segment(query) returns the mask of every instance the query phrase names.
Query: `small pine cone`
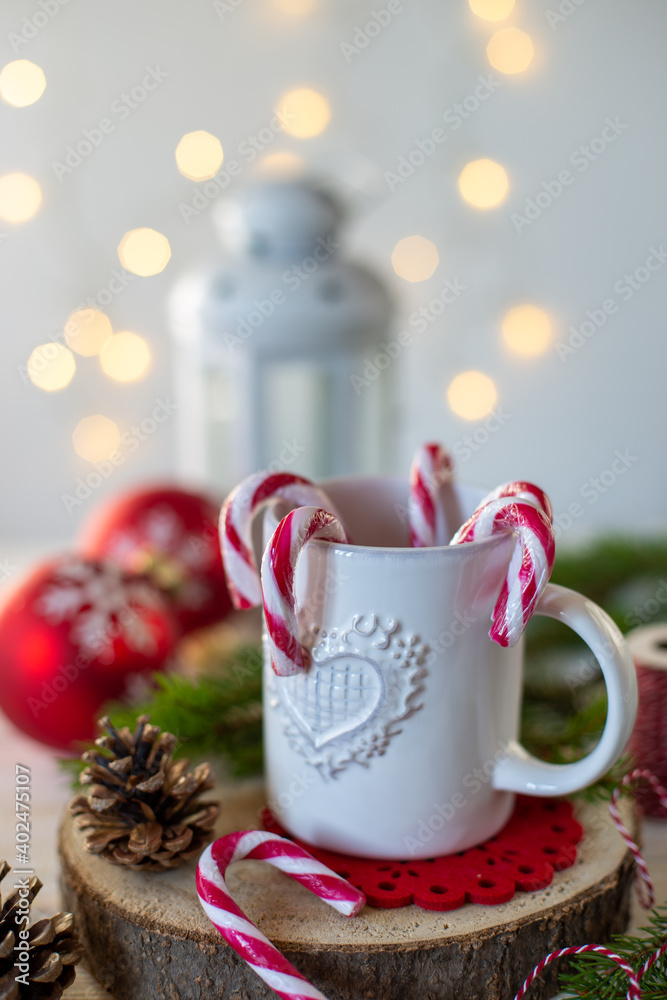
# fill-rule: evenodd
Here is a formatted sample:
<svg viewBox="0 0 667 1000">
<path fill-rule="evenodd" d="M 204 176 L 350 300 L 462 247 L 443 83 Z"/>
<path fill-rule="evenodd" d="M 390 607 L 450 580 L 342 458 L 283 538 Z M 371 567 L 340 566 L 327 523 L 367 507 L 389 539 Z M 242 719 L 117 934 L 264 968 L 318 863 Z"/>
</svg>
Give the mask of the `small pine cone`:
<svg viewBox="0 0 667 1000">
<path fill-rule="evenodd" d="M 110 862 L 143 871 L 175 868 L 198 856 L 212 837 L 212 830 L 219 811 L 218 803 L 199 801 L 201 795 L 215 784 L 209 763 L 202 763 L 189 773 L 187 759 L 172 759 L 176 737 L 149 724 L 149 716 L 140 716 L 133 734 L 127 727 L 118 731 L 107 717 L 99 720 L 101 734 L 95 742 L 97 750 L 86 751 L 81 759 L 88 765 L 80 775 L 81 784 L 89 786 L 88 794 L 76 797 L 70 805 L 78 827 L 86 831 L 85 846 L 88 851 L 99 855 Z"/>
<path fill-rule="evenodd" d="M 74 932 L 74 916 L 70 913 L 59 913 L 50 918 L 42 919 L 28 926 L 22 915 L 26 912 L 23 898 L 31 905 L 42 885 L 39 879 L 33 877 L 29 879 L 27 895 L 21 896 L 18 888 L 6 898 L 0 909 L 0 1000 L 59 1000 L 65 990 L 74 982 L 76 975 L 75 967 L 83 955 L 83 949 Z M 10 865 L 0 860 L 0 883 L 10 870 Z M 28 953 L 27 962 L 20 961 L 26 949 Z M 26 927 L 29 933 L 25 938 Z M 27 972 L 22 968 L 27 965 Z"/>
</svg>

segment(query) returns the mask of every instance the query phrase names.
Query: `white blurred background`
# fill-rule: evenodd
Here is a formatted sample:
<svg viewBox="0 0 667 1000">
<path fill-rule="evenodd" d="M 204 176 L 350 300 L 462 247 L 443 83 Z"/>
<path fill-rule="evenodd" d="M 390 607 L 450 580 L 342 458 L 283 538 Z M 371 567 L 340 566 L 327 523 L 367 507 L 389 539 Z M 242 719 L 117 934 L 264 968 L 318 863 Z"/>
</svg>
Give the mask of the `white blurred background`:
<svg viewBox="0 0 667 1000">
<path fill-rule="evenodd" d="M 211 217 L 217 191 L 180 173 L 174 154 L 182 136 L 203 129 L 221 142 L 227 194 L 256 176 L 266 157 L 290 153 L 293 165 L 329 178 L 348 204 L 347 254 L 371 266 L 390 286 L 398 306 L 393 334 L 408 327 L 410 314 L 439 296 L 447 281 L 464 289 L 395 360 L 392 387 L 399 418 L 391 436 L 387 471 L 407 472 L 411 452 L 422 440 L 439 439 L 456 449 L 460 477 L 490 485 L 512 478 L 533 479 L 551 494 L 564 542 L 601 530 L 664 530 L 667 507 L 664 302 L 667 283 L 666 63 L 667 8 L 662 0 L 451 0 L 114 0 L 4 0 L 0 15 L 0 66 L 27 59 L 42 70 L 47 84 L 38 100 L 16 108 L 41 88 L 38 71 L 8 68 L 0 77 L 0 264 L 2 276 L 1 462 L 0 553 L 22 545 L 64 547 L 97 500 L 129 485 L 176 475 L 175 419 L 165 420 L 133 451 L 121 444 L 122 464 L 75 507 L 64 500 L 131 428 L 174 395 L 166 299 L 179 275 L 222 256 Z M 131 330 L 147 344 L 151 362 L 135 380 L 121 381 L 104 372 L 100 356 L 82 356 L 62 335 L 68 318 L 82 304 L 105 312 L 115 333 Z M 126 233 L 145 226 L 165 236 L 172 255 L 159 274 L 137 277 L 121 266 L 118 247 Z M 295 119 L 308 138 L 277 129 L 250 162 L 248 138 L 259 134 L 299 88 L 316 92 Z M 142 342 L 117 342 L 116 375 L 135 374 L 142 364 Z M 36 348 L 59 343 L 59 363 L 46 368 L 33 358 L 31 382 L 25 366 Z M 457 375 L 475 372 L 460 401 L 450 389 Z M 464 168 L 480 159 L 494 161 L 477 181 Z M 67 154 L 87 137 L 99 140 L 86 156 Z M 32 382 L 57 384 L 70 378 L 67 386 L 50 392 Z M 489 208 L 477 207 L 464 197 L 495 201 Z M 233 160 L 242 165 L 235 178 L 225 172 Z"/>
</svg>

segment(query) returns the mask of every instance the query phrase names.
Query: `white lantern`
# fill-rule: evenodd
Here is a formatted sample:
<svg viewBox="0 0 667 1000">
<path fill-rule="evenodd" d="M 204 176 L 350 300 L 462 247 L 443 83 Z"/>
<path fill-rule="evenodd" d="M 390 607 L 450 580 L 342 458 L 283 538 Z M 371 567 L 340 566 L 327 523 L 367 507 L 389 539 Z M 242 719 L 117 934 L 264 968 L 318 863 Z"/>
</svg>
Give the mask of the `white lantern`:
<svg viewBox="0 0 667 1000">
<path fill-rule="evenodd" d="M 259 468 L 290 469 L 314 478 L 358 471 L 377 472 L 383 467 L 382 447 L 386 422 L 383 403 L 391 376 L 368 379 L 363 376 L 387 334 L 391 313 L 390 298 L 381 283 L 367 269 L 342 261 L 338 233 L 340 207 L 315 185 L 302 182 L 266 182 L 250 187 L 220 205 L 215 217 L 228 253 L 224 265 L 212 272 L 187 276 L 175 288 L 170 301 L 170 317 L 175 345 L 175 378 L 178 407 L 178 461 L 180 473 L 227 488 Z"/>
</svg>

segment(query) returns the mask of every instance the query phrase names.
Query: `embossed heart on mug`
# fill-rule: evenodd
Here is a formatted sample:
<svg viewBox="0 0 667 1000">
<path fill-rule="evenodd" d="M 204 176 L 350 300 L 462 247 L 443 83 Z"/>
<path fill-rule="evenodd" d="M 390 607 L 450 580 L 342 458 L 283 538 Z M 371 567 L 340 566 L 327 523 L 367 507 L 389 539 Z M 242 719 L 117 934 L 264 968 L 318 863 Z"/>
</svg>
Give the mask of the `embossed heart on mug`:
<svg viewBox="0 0 667 1000">
<path fill-rule="evenodd" d="M 340 654 L 313 663 L 308 671 L 281 679 L 279 690 L 284 706 L 298 727 L 318 749 L 338 738 L 353 732 L 365 725 L 376 713 L 384 701 L 385 683 L 378 665 L 369 659 L 352 654 Z"/>
</svg>

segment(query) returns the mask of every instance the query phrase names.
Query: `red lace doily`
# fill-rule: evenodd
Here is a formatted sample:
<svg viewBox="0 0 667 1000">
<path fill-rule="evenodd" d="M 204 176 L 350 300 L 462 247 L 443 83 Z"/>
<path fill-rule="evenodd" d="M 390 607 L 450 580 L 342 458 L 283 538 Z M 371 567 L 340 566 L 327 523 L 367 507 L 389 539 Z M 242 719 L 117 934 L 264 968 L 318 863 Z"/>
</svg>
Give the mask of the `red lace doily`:
<svg viewBox="0 0 667 1000">
<path fill-rule="evenodd" d="M 477 847 L 451 855 L 423 860 L 412 859 L 392 862 L 357 858 L 317 848 L 291 837 L 320 861 L 364 892 L 369 905 L 380 908 L 398 908 L 413 904 L 426 910 L 445 911 L 457 909 L 467 902 L 485 905 L 495 905 L 508 902 L 517 890 L 525 892 L 541 890 L 551 883 L 554 872 L 564 870 L 574 864 L 583 829 L 574 818 L 572 803 L 566 800 L 543 799 L 520 796 L 508 823 L 499 833 Z M 291 836 L 282 829 L 269 809 L 265 809 L 261 817 L 265 829 L 283 836 Z"/>
</svg>

